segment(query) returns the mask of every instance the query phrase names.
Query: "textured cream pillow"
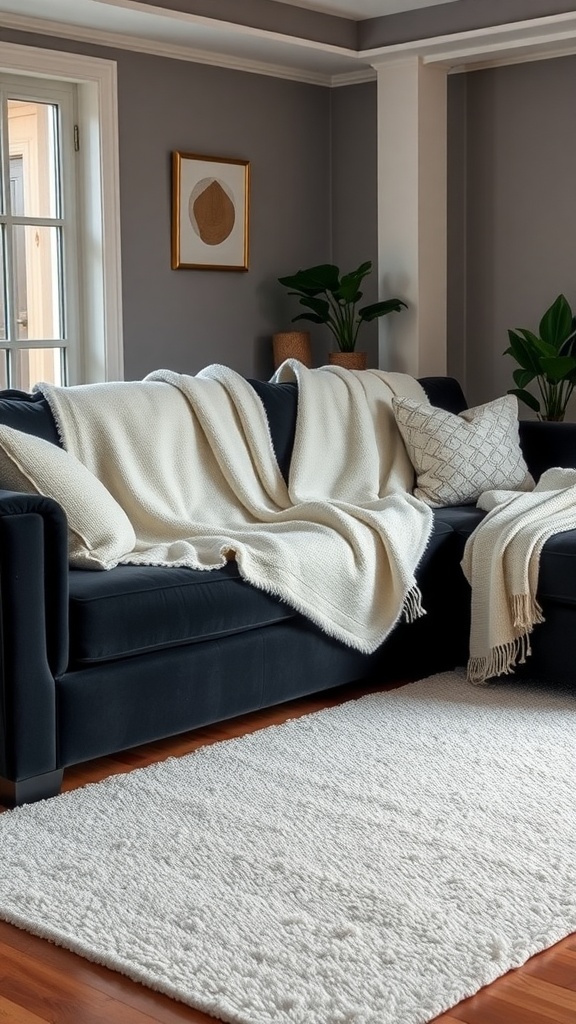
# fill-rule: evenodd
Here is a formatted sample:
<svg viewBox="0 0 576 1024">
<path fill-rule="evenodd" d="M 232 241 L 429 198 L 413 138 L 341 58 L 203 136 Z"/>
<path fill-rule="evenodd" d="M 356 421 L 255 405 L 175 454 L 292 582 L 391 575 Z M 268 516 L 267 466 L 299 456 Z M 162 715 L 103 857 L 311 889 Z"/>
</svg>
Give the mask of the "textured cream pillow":
<svg viewBox="0 0 576 1024">
<path fill-rule="evenodd" d="M 136 539 L 132 525 L 121 507 L 98 479 L 74 456 L 48 441 L 0 424 L 0 487 L 20 492 L 40 494 L 55 499 L 62 507 L 68 520 L 69 536 L 69 561 L 73 567 L 92 569 L 108 569 L 117 564 L 119 558 L 133 549 Z"/>
<path fill-rule="evenodd" d="M 482 491 L 494 489 L 528 491 L 534 487 L 534 481 L 529 473 L 519 443 L 517 398 L 511 394 L 491 402 L 465 411 L 457 415 L 425 403 L 419 403 L 407 398 L 393 398 L 393 406 L 397 423 L 416 474 L 415 496 L 434 507 L 439 507 L 476 502 Z"/>
</svg>

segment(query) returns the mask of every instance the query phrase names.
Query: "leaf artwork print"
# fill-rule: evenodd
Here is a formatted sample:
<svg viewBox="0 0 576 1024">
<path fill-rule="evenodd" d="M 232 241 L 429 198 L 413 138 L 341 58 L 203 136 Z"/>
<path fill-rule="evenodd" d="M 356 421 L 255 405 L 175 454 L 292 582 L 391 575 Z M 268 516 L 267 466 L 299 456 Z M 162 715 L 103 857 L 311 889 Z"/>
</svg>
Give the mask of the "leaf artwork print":
<svg viewBox="0 0 576 1024">
<path fill-rule="evenodd" d="M 233 193 L 225 183 L 215 178 L 203 178 L 195 186 L 190 195 L 189 204 L 189 216 L 192 227 L 196 233 L 205 244 L 212 246 L 219 245 L 229 237 L 234 227 L 236 215 Z"/>
</svg>

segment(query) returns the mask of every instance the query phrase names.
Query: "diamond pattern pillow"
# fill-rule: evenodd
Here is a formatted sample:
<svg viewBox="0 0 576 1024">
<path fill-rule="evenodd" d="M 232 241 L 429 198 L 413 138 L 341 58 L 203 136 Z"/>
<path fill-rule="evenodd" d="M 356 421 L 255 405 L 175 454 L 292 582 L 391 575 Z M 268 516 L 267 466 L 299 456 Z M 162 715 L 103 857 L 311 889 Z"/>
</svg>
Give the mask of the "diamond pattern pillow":
<svg viewBox="0 0 576 1024">
<path fill-rule="evenodd" d="M 467 410 L 457 415 L 431 405 L 399 397 L 393 399 L 395 418 L 416 474 L 415 496 L 434 508 L 475 502 L 483 491 L 497 489 L 528 491 L 535 486 L 523 457 L 519 442 L 517 398 L 510 394 L 486 404 Z"/>
</svg>

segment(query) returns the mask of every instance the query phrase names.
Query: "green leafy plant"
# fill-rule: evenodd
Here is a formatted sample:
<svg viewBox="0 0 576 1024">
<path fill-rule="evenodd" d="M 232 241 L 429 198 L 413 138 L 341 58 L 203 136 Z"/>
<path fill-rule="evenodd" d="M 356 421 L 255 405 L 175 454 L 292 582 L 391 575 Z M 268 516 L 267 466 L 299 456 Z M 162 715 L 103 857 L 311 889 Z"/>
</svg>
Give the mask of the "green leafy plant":
<svg viewBox="0 0 576 1024">
<path fill-rule="evenodd" d="M 565 296 L 560 294 L 544 314 L 539 325 L 539 336 L 522 327 L 508 331 L 510 344 L 504 353 L 512 356 L 520 366 L 512 373 L 517 388 L 509 389 L 509 393 L 517 395 L 518 399 L 537 413 L 540 420 L 560 421 L 564 419 L 568 402 L 576 383 L 576 319 Z M 536 383 L 539 398 L 526 388 L 532 382 Z"/>
<path fill-rule="evenodd" d="M 338 266 L 325 264 L 298 271 L 295 275 L 279 278 L 280 284 L 290 289 L 289 294 L 296 296 L 307 311 L 294 317 L 292 323 L 303 319 L 316 324 L 325 324 L 335 337 L 339 350 L 346 352 L 354 351 L 361 323 L 372 321 L 393 311 L 399 312 L 407 303 L 395 298 L 356 308 L 363 295 L 359 287 L 362 281 L 372 271 L 372 262 L 368 261 L 360 265 L 355 271 L 341 275 Z"/>
</svg>

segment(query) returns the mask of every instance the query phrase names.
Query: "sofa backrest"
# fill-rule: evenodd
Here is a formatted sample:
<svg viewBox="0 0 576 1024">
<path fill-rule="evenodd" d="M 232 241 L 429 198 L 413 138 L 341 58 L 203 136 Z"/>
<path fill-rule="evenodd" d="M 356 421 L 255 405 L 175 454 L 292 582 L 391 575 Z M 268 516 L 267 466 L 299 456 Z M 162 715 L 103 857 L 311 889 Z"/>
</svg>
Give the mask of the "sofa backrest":
<svg viewBox="0 0 576 1024">
<path fill-rule="evenodd" d="M 458 414 L 466 409 L 468 405 L 460 384 L 455 378 L 445 376 L 422 377 L 419 380 L 431 405 L 439 407 L 453 413 Z"/>
<path fill-rule="evenodd" d="M 251 384 L 263 402 L 268 419 L 276 456 L 283 475 L 287 480 L 294 439 L 297 407 L 297 386 L 294 382 L 278 384 L 252 379 Z M 0 391 L 0 423 L 43 438 L 59 446 L 60 442 L 52 414 L 46 399 L 39 393 L 28 394 L 17 390 Z M 425 377 L 420 381 L 431 403 L 458 414 L 466 407 L 466 401 L 459 383 L 455 379 L 447 377 Z"/>
<path fill-rule="evenodd" d="M 287 481 L 295 433 L 297 406 L 297 384 L 292 382 L 275 384 L 258 380 L 250 379 L 250 383 L 256 391 L 264 406 L 268 420 L 275 453 L 283 477 Z"/>
<path fill-rule="evenodd" d="M 40 437 L 60 446 L 59 438 L 51 411 L 46 400 L 40 393 L 30 394 L 16 390 L 5 390 L 0 392 L 0 423 L 26 433 Z"/>
<path fill-rule="evenodd" d="M 285 480 L 287 481 L 294 438 L 297 406 L 297 385 L 293 383 L 274 384 L 256 380 L 249 380 L 259 395 L 264 405 L 267 415 L 277 460 Z M 421 377 L 420 382 L 431 404 L 438 406 L 456 414 L 467 408 L 467 404 L 459 382 L 452 377 Z"/>
</svg>

